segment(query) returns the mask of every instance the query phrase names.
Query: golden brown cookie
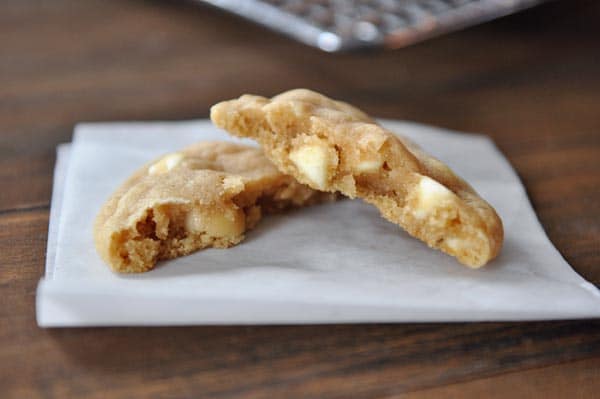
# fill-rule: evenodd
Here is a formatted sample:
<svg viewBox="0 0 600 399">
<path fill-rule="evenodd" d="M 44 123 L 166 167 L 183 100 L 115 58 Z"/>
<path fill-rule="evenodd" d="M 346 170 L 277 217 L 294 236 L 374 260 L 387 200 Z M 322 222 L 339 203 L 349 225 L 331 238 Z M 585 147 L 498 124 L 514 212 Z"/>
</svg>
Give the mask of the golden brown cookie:
<svg viewBox="0 0 600 399">
<path fill-rule="evenodd" d="M 426 242 L 430 247 L 437 248 L 455 257 L 463 264 L 476 268 L 484 265 L 499 253 L 503 239 L 502 223 L 493 208 L 484 200 L 463 180 L 457 176 L 442 162 L 426 154 L 417 146 L 380 126 L 363 112 L 348 104 L 332 100 L 318 93 L 303 88 L 285 92 L 271 99 L 252 95 L 244 95 L 238 99 L 219 103 L 211 108 L 211 119 L 215 124 L 236 136 L 254 138 L 260 143 L 267 156 L 283 173 L 291 175 L 315 189 L 331 192 L 339 191 L 347 196 L 361 198 L 377 207 L 384 218 L 401 226 L 412 235 Z"/>
<path fill-rule="evenodd" d="M 205 142 L 193 145 L 181 151 L 166 155 L 144 167 L 127 180 L 112 196 L 103 207 L 97 218 L 94 231 L 97 251 L 113 270 L 120 272 L 142 272 L 152 269 L 158 260 L 176 257 L 207 247 L 227 248 L 238 243 L 243 239 L 245 230 L 254 227 L 263 213 L 333 199 L 332 195 L 315 191 L 278 171 L 259 149 L 226 142 Z"/>
</svg>

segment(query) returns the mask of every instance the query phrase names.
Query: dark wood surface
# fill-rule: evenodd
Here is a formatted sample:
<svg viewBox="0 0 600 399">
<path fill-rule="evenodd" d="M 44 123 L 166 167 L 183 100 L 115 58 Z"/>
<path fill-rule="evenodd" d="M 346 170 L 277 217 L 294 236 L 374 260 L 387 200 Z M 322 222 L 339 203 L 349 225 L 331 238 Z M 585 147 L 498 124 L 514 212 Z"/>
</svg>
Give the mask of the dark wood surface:
<svg viewBox="0 0 600 399">
<path fill-rule="evenodd" d="M 337 55 L 324 54 L 213 9 L 179 1 L 56 0 L 51 2 L 4 0 L 0 14 L 0 333 L 0 396 L 12 398 L 251 397 L 255 398 L 490 397 L 597 397 L 600 386 L 600 320 L 522 323 L 486 323 L 241 327 L 39 329 L 35 323 L 35 286 L 43 272 L 55 145 L 70 140 L 74 124 L 80 121 L 177 119 L 207 117 L 210 104 L 247 92 L 270 95 L 289 88 L 308 87 L 356 104 L 375 116 L 407 119 L 491 136 L 521 176 L 541 221 L 553 243 L 578 272 L 599 286 L 600 280 L 600 7 L 596 1 L 556 1 L 510 17 L 393 52 L 374 51 Z"/>
</svg>

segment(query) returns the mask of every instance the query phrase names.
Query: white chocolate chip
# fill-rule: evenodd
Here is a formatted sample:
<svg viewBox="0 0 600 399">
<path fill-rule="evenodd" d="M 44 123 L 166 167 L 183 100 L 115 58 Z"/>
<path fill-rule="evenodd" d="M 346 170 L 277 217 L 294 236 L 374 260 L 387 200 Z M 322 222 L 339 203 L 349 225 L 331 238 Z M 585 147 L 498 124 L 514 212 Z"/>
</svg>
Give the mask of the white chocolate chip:
<svg viewBox="0 0 600 399">
<path fill-rule="evenodd" d="M 328 171 L 330 164 L 338 161 L 331 159 L 328 149 L 325 145 L 309 144 L 301 147 L 291 152 L 289 156 L 290 159 L 302 174 L 319 189 L 324 189 L 328 181 Z"/>
<path fill-rule="evenodd" d="M 236 236 L 242 233 L 245 227 L 244 213 L 240 210 L 229 213 L 229 212 L 220 213 L 216 212 L 207 212 L 195 209 L 187 214 L 185 220 L 185 229 L 190 232 L 195 233 L 206 233 L 214 237 L 227 237 Z"/>
<path fill-rule="evenodd" d="M 456 252 L 463 250 L 467 250 L 470 248 L 477 247 L 476 243 L 480 240 L 479 242 L 487 242 L 487 238 L 481 230 L 477 230 L 475 234 L 476 238 L 473 237 L 469 240 L 463 239 L 456 237 L 449 237 L 445 239 L 445 243 L 448 248 Z"/>
<path fill-rule="evenodd" d="M 447 204 L 454 199 L 454 194 L 447 188 L 438 182 L 426 176 L 422 176 L 417 188 L 417 201 L 415 213 L 415 216 L 419 218 L 423 218 L 432 212 L 436 209 L 449 205 Z"/>
<path fill-rule="evenodd" d="M 204 216 L 199 212 L 193 210 L 187 214 L 185 218 L 185 230 L 194 233 L 200 233 L 204 231 Z"/>
<path fill-rule="evenodd" d="M 463 248 L 465 247 L 465 241 L 457 238 L 449 238 L 445 240 L 447 247 L 454 251 L 459 251 Z"/>
<path fill-rule="evenodd" d="M 378 160 L 364 160 L 359 162 L 354 168 L 356 172 L 361 173 L 370 173 L 378 171 L 381 167 L 383 163 L 384 162 L 380 159 Z"/>
<path fill-rule="evenodd" d="M 181 162 L 184 158 L 183 154 L 179 153 L 174 153 L 167 155 L 162 158 L 158 161 L 149 167 L 148 172 L 151 175 L 162 174 L 167 172 L 171 170 Z"/>
</svg>

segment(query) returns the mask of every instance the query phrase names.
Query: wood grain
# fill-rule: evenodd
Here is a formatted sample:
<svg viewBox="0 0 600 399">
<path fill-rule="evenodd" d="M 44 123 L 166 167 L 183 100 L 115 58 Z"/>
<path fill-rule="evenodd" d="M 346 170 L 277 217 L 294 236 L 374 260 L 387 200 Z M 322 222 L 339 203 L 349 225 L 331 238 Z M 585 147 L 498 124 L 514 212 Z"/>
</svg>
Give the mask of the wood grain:
<svg viewBox="0 0 600 399">
<path fill-rule="evenodd" d="M 515 399 L 536 397 L 552 399 L 573 398 L 592 398 L 598 395 L 596 382 L 600 377 L 600 360 L 596 358 L 575 362 L 561 364 L 540 369 L 528 370 L 523 372 L 506 374 L 452 385 L 439 388 L 428 389 L 400 396 L 407 399 L 444 398 L 448 399 L 470 397 L 475 397 L 493 399 L 507 397 L 507 391 L 511 392 L 510 397 Z"/>
<path fill-rule="evenodd" d="M 554 244 L 580 274 L 600 285 L 600 46 L 600 3 L 592 1 L 555 1 L 529 11 L 397 51 L 375 51 L 327 55 L 210 8 L 180 1 L 102 0 L 45 2 L 6 0 L 0 17 L 0 200 L 0 392 L 8 398 L 65 397 L 248 397 L 325 398 L 420 397 L 469 397 L 584 396 L 599 390 L 600 321 L 264 327 L 124 328 L 45 330 L 36 328 L 34 316 L 35 287 L 43 269 L 55 145 L 69 140 L 75 123 L 82 121 L 185 119 L 207 117 L 210 104 L 248 92 L 270 95 L 294 87 L 309 87 L 356 104 L 376 116 L 410 120 L 490 135 L 520 175 L 543 225 Z"/>
</svg>

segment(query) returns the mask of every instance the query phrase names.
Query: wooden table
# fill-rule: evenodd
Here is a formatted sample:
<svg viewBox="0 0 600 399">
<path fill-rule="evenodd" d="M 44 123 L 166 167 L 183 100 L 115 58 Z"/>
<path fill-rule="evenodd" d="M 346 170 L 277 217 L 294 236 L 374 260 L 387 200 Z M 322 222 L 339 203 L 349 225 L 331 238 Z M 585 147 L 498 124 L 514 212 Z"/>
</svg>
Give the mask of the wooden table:
<svg viewBox="0 0 600 399">
<path fill-rule="evenodd" d="M 34 320 L 35 287 L 43 272 L 55 145 L 70 140 L 74 124 L 80 121 L 153 120 L 207 117 L 210 104 L 247 92 L 270 95 L 289 88 L 309 87 L 355 104 L 377 116 L 410 120 L 490 135 L 519 172 L 541 221 L 554 244 L 579 274 L 600 285 L 600 6 L 595 1 L 557 1 L 520 14 L 397 51 L 327 55 L 212 9 L 178 1 L 98 0 L 45 2 L 4 0 L 0 16 L 0 397 L 11 398 L 251 397 L 255 398 L 490 397 L 597 397 L 600 386 L 600 324 L 599 320 L 524 323 L 487 323 L 237 327 L 39 329 Z"/>
</svg>

